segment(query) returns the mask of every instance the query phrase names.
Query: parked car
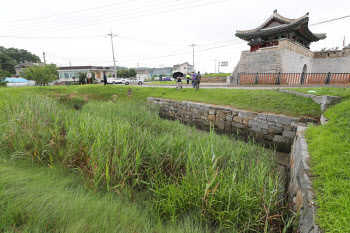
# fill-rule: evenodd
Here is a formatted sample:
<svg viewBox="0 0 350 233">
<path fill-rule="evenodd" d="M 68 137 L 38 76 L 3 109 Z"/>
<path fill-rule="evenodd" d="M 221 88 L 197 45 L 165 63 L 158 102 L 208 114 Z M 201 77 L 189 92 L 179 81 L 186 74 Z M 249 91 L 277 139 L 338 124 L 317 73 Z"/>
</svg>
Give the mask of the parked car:
<svg viewBox="0 0 350 233">
<path fill-rule="evenodd" d="M 169 77 L 164 77 L 163 76 L 162 81 L 174 81 Z"/>
<path fill-rule="evenodd" d="M 131 78 L 127 78 L 129 79 L 124 79 L 123 78 L 122 83 L 126 85 L 132 84 L 136 84 L 141 85 L 143 84 L 143 81 L 139 79 Z"/>
<path fill-rule="evenodd" d="M 110 82 L 112 84 L 122 84 L 122 80 L 124 79 L 121 78 L 112 78 Z"/>
</svg>

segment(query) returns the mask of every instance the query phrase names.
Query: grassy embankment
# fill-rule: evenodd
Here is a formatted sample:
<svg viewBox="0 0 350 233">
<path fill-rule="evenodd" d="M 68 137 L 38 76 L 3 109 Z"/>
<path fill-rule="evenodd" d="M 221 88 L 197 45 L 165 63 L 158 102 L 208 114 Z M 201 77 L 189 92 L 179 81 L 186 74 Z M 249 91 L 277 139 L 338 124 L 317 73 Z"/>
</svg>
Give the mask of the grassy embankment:
<svg viewBox="0 0 350 233">
<path fill-rule="evenodd" d="M 316 204 L 318 208 L 317 213 L 317 220 L 322 230 L 326 232 L 350 232 L 350 98 L 350 88 L 307 88 L 291 89 L 305 93 L 310 90 L 315 91 L 314 95 L 322 95 L 341 96 L 344 101 L 326 110 L 325 115 L 329 120 L 327 124 L 320 126 L 308 128 L 306 136 L 309 146 L 311 170 L 313 177 L 313 187 L 316 192 Z"/>
<path fill-rule="evenodd" d="M 319 105 L 309 98 L 300 97 L 279 92 L 272 90 L 244 90 L 222 89 L 202 89 L 198 91 L 191 89 L 183 89 L 179 92 L 174 88 L 142 87 L 136 86 L 105 86 L 90 85 L 82 86 L 39 87 L 34 88 L 29 87 L 18 90 L 33 93 L 39 93 L 53 96 L 57 94 L 76 95 L 81 98 L 86 97 L 98 100 L 110 100 L 115 98 L 119 100 L 130 99 L 146 102 L 146 97 L 155 97 L 171 99 L 182 101 L 188 101 L 199 102 L 217 105 L 228 106 L 239 109 L 252 110 L 258 112 L 268 112 L 295 117 L 308 116 L 315 118 L 319 118 L 321 113 Z M 127 90 L 132 88 L 132 94 L 128 99 Z"/>
<path fill-rule="evenodd" d="M 303 93 L 316 95 L 321 96 L 321 95 L 338 96 L 345 98 L 349 98 L 350 96 L 350 88 L 340 87 L 319 87 L 315 88 L 289 88 L 289 90 L 295 91 Z M 311 91 L 313 92 L 308 92 Z"/>
<path fill-rule="evenodd" d="M 193 128 L 175 122 L 160 120 L 156 111 L 145 104 L 145 93 L 141 94 L 145 89 L 135 89 L 133 95 L 134 101 L 126 101 L 127 97 L 117 91 L 126 92 L 126 88 L 93 87 L 37 88 L 25 88 L 0 90 L 3 99 L 12 100 L 11 104 L 2 104 L 1 125 L 7 127 L 1 127 L 1 147 L 4 161 L 25 158 L 56 168 L 62 165 L 73 168 L 85 177 L 87 187 L 95 192 L 115 192 L 118 198 L 139 203 L 147 204 L 150 216 L 145 215 L 145 227 L 138 221 L 129 228 L 154 231 L 157 222 L 169 221 L 175 225 L 190 216 L 194 224 L 189 226 L 186 230 L 206 229 L 209 223 L 212 229 L 228 229 L 239 232 L 254 230 L 260 231 L 276 229 L 283 221 L 283 210 L 278 208 L 281 190 L 278 184 L 278 174 L 273 162 L 273 155 L 256 145 L 235 141 L 228 137 L 198 132 Z M 2 190 L 1 195 L 9 197 L 0 204 L 7 207 L 2 219 L 4 230 L 12 229 L 62 231 L 73 229 L 74 221 L 83 211 L 83 202 L 78 202 L 76 211 L 70 211 L 71 216 L 63 217 L 67 213 L 65 197 L 69 197 L 71 190 L 60 185 L 51 193 L 45 194 L 51 179 L 44 182 L 46 175 L 37 183 L 43 183 L 43 187 L 30 188 L 30 195 L 22 189 L 11 189 L 11 185 L 21 182 L 21 178 L 30 176 L 30 171 L 26 170 L 14 176 L 9 175 L 9 169 L 16 169 L 7 166 L 2 171 L 7 179 L 1 180 Z M 79 230 L 93 231 L 107 221 L 84 222 L 92 218 L 98 212 L 85 212 Z M 138 218 L 138 213 L 132 214 L 122 207 L 120 214 L 127 216 L 118 227 L 127 230 L 133 219 Z M 89 92 L 89 97 L 98 100 L 114 99 L 117 101 L 99 102 L 91 101 L 79 111 L 71 109 L 83 104 Z M 103 196 L 95 208 L 100 209 L 110 201 L 111 196 Z M 41 96 L 31 97 L 30 92 L 57 97 L 58 101 Z M 46 200 L 55 200 L 56 212 L 47 212 L 52 203 Z M 115 214 L 108 215 L 109 209 L 106 205 L 105 218 L 110 220 Z M 20 209 L 12 208 L 11 203 L 16 203 L 20 199 Z M 70 92 L 77 96 L 68 98 L 64 95 Z M 31 195 L 41 197 L 35 200 Z M 24 181 L 23 185 L 31 185 Z M 184 225 L 179 224 L 179 230 Z M 82 197 L 77 194 L 77 199 Z"/>
</svg>

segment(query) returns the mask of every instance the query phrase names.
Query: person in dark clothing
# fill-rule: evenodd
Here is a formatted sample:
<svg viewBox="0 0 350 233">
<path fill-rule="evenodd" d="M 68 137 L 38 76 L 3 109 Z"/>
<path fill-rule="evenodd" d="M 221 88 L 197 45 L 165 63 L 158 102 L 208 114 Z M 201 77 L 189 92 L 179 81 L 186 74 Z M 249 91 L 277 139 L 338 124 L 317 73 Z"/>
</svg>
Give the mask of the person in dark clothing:
<svg viewBox="0 0 350 233">
<path fill-rule="evenodd" d="M 198 74 L 196 76 L 196 90 L 200 89 L 199 88 L 199 86 L 201 79 L 200 71 L 198 71 Z"/>
<path fill-rule="evenodd" d="M 196 81 L 195 83 L 196 77 L 196 76 L 194 72 L 192 72 L 192 85 L 194 89 L 195 87 L 195 85 Z"/>
<path fill-rule="evenodd" d="M 103 73 L 104 85 L 108 84 L 107 80 L 107 76 L 106 76 L 105 72 Z"/>
<path fill-rule="evenodd" d="M 181 76 L 179 75 L 176 81 L 177 81 L 177 90 L 180 90 L 182 87 L 182 83 Z"/>
</svg>

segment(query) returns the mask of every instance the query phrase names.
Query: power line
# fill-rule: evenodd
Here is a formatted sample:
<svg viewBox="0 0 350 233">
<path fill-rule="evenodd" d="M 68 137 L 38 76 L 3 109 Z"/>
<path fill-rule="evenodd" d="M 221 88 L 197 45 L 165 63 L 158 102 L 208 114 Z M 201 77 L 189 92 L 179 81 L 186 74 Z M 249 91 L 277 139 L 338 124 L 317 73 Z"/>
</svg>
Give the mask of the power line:
<svg viewBox="0 0 350 233">
<path fill-rule="evenodd" d="M 161 8 L 155 9 L 157 10 L 161 10 L 163 11 L 148 13 L 139 15 L 125 18 L 123 18 L 116 20 L 102 22 L 105 23 L 110 23 L 122 21 L 132 19 L 153 15 L 166 13 L 168 12 L 177 11 L 183 9 L 189 9 L 189 8 L 205 6 L 207 5 L 214 4 L 226 1 L 229 1 L 227 0 L 219 0 L 221 1 L 217 1 L 203 4 L 199 4 L 185 7 L 175 8 L 168 10 L 162 10 L 162 9 L 175 6 L 177 5 L 168 6 Z M 82 23 L 76 23 L 74 27 L 64 28 L 58 29 L 56 28 L 52 30 L 48 30 L 44 31 L 42 29 L 34 30 L 35 31 L 46 32 L 57 31 L 66 30 L 84 27 L 101 23 L 101 22 L 98 23 L 94 22 L 96 23 L 91 23 L 83 25 L 80 24 Z M 188 2 L 191 3 L 199 1 L 203 1 L 201 0 L 196 0 L 198 1 Z M 25 35 L 29 33 L 23 33 L 25 34 L 19 34 L 21 35 Z M 187 4 L 189 3 L 184 3 L 181 5 Z M 132 15 L 136 13 L 133 13 L 129 15 Z"/>
<path fill-rule="evenodd" d="M 172 2 L 176 2 L 179 0 L 172 0 L 172 1 L 160 3 L 158 1 L 148 1 L 148 3 L 157 2 L 158 2 L 157 4 L 142 6 L 143 7 L 139 7 L 129 6 L 133 8 L 130 10 L 123 11 L 119 12 L 115 12 L 113 9 L 113 12 L 109 13 L 113 17 L 100 16 L 102 15 L 89 16 L 87 20 L 86 14 L 82 16 L 84 17 L 75 21 L 78 21 L 74 24 L 79 24 L 89 22 L 95 22 L 94 18 L 110 19 L 115 17 L 114 15 L 118 14 L 118 17 L 131 15 L 140 12 L 138 12 L 134 10 L 142 9 L 141 13 L 143 12 L 145 8 L 167 4 Z M 51 23 L 41 22 L 46 26 L 61 26 L 72 25 L 72 19 L 68 19 L 65 21 L 60 21 L 55 23 Z M 35 26 L 31 28 L 25 25 L 22 27 L 25 27 L 25 30 L 20 30 L 23 31 L 35 31 L 42 27 L 40 24 L 36 24 Z M 129 12 L 131 11 L 134 13 L 121 14 L 124 13 Z M 195 0 L 198 1 L 204 1 L 202 0 Z M 104 15 L 106 15 L 106 12 L 104 12 Z M 12 28 L 14 27 L 10 26 L 8 27 Z M 178 5 L 177 3 L 175 6 Z M 172 7 L 173 5 L 169 6 Z M 17 31 L 17 26 L 16 29 Z"/>
<path fill-rule="evenodd" d="M 62 13 L 46 16 L 35 17 L 33 18 L 21 19 L 8 21 L 4 21 L 0 22 L 0 24 L 9 23 L 19 22 L 31 20 L 43 19 L 50 18 L 58 16 L 60 16 L 64 15 L 77 13 L 82 12 L 99 9 L 108 7 L 112 6 L 126 3 L 130 3 L 132 1 L 138 1 L 136 0 L 127 0 L 127 1 L 119 3 L 117 3 L 106 5 L 101 6 L 97 7 L 89 8 L 76 11 L 73 11 Z"/>
<path fill-rule="evenodd" d="M 316 23 L 315 23 L 308 26 L 313 26 L 326 23 L 342 19 L 350 17 L 350 15 L 345 16 L 341 17 L 328 20 Z"/>
<path fill-rule="evenodd" d="M 193 53 L 191 51 L 189 52 L 185 52 L 181 53 L 171 54 L 159 56 L 144 58 L 139 58 L 131 59 L 121 60 L 118 62 L 126 62 L 144 60 L 149 60 L 159 58 L 169 57 L 181 55 Z M 239 41 L 241 42 L 234 43 L 218 46 L 208 48 L 199 50 L 196 51 L 199 52 L 215 49 L 230 46 L 238 44 L 245 43 L 245 41 Z M 76 59 L 59 56 L 53 54 L 47 53 L 45 54 L 49 55 L 63 59 L 68 60 L 72 60 L 90 62 L 96 62 L 96 60 L 89 60 L 77 58 Z M 100 62 L 110 62 L 108 61 L 104 61 L 100 60 Z"/>
</svg>

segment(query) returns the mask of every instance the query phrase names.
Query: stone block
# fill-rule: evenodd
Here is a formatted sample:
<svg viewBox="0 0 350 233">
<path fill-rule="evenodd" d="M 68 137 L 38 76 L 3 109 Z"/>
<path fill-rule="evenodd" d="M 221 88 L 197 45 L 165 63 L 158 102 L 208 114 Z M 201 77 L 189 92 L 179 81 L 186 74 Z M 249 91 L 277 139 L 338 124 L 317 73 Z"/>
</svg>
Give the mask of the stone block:
<svg viewBox="0 0 350 233">
<path fill-rule="evenodd" d="M 223 111 L 222 110 L 219 114 L 219 117 L 223 119 L 225 119 L 226 115 L 227 114 Z"/>
<path fill-rule="evenodd" d="M 243 118 L 239 116 L 234 116 L 233 119 L 233 121 L 240 123 L 243 123 Z"/>
<path fill-rule="evenodd" d="M 211 114 L 207 116 L 207 119 L 210 121 L 215 121 L 216 120 L 216 116 L 215 115 L 211 115 Z"/>
<path fill-rule="evenodd" d="M 215 109 L 210 108 L 209 111 L 209 115 L 215 115 L 216 111 Z"/>
<path fill-rule="evenodd" d="M 291 118 L 283 116 L 277 116 L 277 121 L 275 122 L 285 125 L 290 125 L 291 123 Z"/>
<path fill-rule="evenodd" d="M 234 122 L 233 120 L 232 125 L 233 127 L 241 129 L 245 127 L 245 125 L 240 123 Z"/>
<path fill-rule="evenodd" d="M 248 125 L 257 127 L 258 126 L 258 122 L 255 120 L 249 120 L 248 123 Z"/>
<path fill-rule="evenodd" d="M 282 136 L 289 138 L 294 138 L 295 136 L 295 132 L 287 130 L 284 130 Z"/>
<path fill-rule="evenodd" d="M 270 127 L 268 129 L 269 133 L 277 135 L 282 135 L 283 129 L 281 128 L 276 127 L 272 126 L 268 126 Z"/>
<path fill-rule="evenodd" d="M 292 127 L 296 127 L 300 126 L 307 127 L 307 123 L 301 122 L 293 122 L 292 120 L 291 125 Z"/>
<path fill-rule="evenodd" d="M 231 117 L 233 116 L 226 116 L 225 120 L 226 118 L 226 122 L 227 121 L 231 122 L 233 118 Z"/>
<path fill-rule="evenodd" d="M 245 111 L 238 111 L 238 116 L 239 116 L 243 118 L 247 118 L 247 112 Z"/>
<path fill-rule="evenodd" d="M 256 126 L 252 126 L 251 130 L 257 132 L 261 133 L 261 128 L 260 128 Z"/>
<path fill-rule="evenodd" d="M 267 117 L 267 121 L 273 122 L 276 123 L 277 117 L 278 116 L 274 115 L 268 114 Z"/>
<path fill-rule="evenodd" d="M 291 131 L 293 130 L 293 127 L 290 125 L 283 125 L 283 129 Z"/>
<path fill-rule="evenodd" d="M 267 114 L 262 113 L 258 113 L 258 119 L 265 120 L 267 120 Z"/>
<path fill-rule="evenodd" d="M 279 135 L 275 135 L 273 139 L 274 142 L 279 143 L 286 143 L 287 140 L 286 137 Z"/>
<path fill-rule="evenodd" d="M 258 122 L 258 127 L 262 128 L 263 129 L 268 129 L 269 127 L 270 126 L 266 123 Z"/>
<path fill-rule="evenodd" d="M 268 129 L 266 129 L 262 128 L 261 131 L 262 134 L 267 135 L 269 133 Z"/>
<path fill-rule="evenodd" d="M 258 116 L 258 114 L 257 113 L 247 112 L 247 114 L 246 118 L 252 120 L 257 120 Z"/>
<path fill-rule="evenodd" d="M 248 125 L 249 120 L 247 119 L 243 119 L 243 123 L 245 126 L 249 126 Z"/>
</svg>

